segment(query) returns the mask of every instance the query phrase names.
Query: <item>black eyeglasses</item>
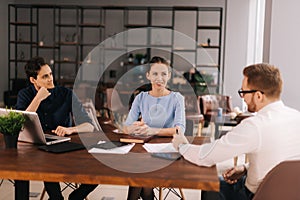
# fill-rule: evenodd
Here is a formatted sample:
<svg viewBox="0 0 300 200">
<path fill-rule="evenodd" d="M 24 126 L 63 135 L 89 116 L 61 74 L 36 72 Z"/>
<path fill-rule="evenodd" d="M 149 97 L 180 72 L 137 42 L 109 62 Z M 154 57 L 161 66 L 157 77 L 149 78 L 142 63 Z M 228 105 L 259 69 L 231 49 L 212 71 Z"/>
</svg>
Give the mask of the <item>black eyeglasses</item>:
<svg viewBox="0 0 300 200">
<path fill-rule="evenodd" d="M 244 94 L 250 93 L 254 93 L 259 91 L 260 92 L 263 94 L 264 94 L 264 92 L 259 90 L 245 90 L 239 89 L 238 92 L 239 95 L 242 99 L 244 96 Z"/>
</svg>

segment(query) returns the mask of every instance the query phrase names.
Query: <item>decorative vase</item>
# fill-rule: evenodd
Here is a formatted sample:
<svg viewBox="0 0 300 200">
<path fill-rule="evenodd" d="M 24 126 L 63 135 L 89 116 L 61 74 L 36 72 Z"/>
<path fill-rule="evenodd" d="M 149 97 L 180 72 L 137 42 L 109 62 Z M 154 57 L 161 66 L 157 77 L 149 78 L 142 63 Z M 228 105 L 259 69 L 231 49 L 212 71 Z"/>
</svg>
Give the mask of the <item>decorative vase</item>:
<svg viewBox="0 0 300 200">
<path fill-rule="evenodd" d="M 12 134 L 14 135 L 7 134 L 2 135 L 4 136 L 5 147 L 8 149 L 9 148 L 13 148 L 17 149 L 18 136 L 20 135 L 16 134 Z"/>
</svg>

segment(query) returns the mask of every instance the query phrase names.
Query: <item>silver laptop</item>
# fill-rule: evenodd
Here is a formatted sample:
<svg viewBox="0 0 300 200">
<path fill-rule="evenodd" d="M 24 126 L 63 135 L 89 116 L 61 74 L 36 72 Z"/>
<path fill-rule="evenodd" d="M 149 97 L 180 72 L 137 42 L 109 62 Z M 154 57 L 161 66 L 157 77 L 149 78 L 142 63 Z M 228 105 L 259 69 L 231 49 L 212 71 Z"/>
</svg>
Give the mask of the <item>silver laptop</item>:
<svg viewBox="0 0 300 200">
<path fill-rule="evenodd" d="M 39 118 L 37 114 L 38 113 L 25 111 L 7 109 L 3 108 L 0 108 L 0 115 L 6 114 L 11 111 L 22 113 L 25 115 L 26 119 L 23 129 L 20 133 L 18 140 L 20 141 L 32 143 L 36 144 L 40 144 L 49 145 L 64 142 L 69 141 L 72 139 L 69 137 L 65 137 L 48 134 L 44 134 Z"/>
</svg>

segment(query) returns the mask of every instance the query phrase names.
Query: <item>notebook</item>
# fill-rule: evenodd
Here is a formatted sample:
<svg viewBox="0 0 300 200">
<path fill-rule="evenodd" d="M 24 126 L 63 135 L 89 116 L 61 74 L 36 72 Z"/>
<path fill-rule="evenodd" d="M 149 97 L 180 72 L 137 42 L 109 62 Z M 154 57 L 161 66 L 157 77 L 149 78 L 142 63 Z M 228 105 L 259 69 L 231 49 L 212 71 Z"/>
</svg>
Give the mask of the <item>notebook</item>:
<svg viewBox="0 0 300 200">
<path fill-rule="evenodd" d="M 154 136 L 155 135 L 149 135 L 133 134 L 123 134 L 120 139 L 120 142 L 127 143 L 145 143 L 150 141 Z"/>
<path fill-rule="evenodd" d="M 70 142 L 65 142 L 63 143 L 59 143 L 51 145 L 42 145 L 38 147 L 38 149 L 53 153 L 61 153 L 73 151 L 78 150 L 85 149 L 85 146 L 81 144 Z"/>
<path fill-rule="evenodd" d="M 6 114 L 11 111 L 22 113 L 25 115 L 26 119 L 23 129 L 20 133 L 18 140 L 21 141 L 37 144 L 41 144 L 48 145 L 69 141 L 72 139 L 68 137 L 64 137 L 48 134 L 44 134 L 39 118 L 37 114 L 38 113 L 25 111 L 7 109 L 3 108 L 0 108 L 0 115 Z"/>
</svg>

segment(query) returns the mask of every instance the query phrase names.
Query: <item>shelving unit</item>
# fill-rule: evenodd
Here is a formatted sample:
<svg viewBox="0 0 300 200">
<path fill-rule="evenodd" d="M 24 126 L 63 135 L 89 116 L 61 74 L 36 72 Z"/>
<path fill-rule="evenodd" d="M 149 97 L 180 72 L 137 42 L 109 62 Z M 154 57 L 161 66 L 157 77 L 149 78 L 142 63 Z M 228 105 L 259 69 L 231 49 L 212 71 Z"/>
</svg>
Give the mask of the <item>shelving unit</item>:
<svg viewBox="0 0 300 200">
<path fill-rule="evenodd" d="M 59 84 L 66 85 L 72 85 L 82 61 L 90 50 L 103 40 L 104 32 L 104 18 L 102 7 L 82 6 L 66 6 L 44 5 L 34 5 L 10 4 L 8 8 L 9 12 L 8 16 L 9 20 L 9 47 L 9 68 L 9 90 L 11 90 L 14 80 L 19 79 L 25 79 L 23 67 L 30 58 L 37 55 L 44 57 L 53 69 L 55 81 Z M 29 30 L 20 30 L 20 27 L 25 27 Z"/>
<path fill-rule="evenodd" d="M 143 59 L 147 61 L 154 55 L 161 55 L 170 60 L 173 68 L 180 72 L 188 71 L 189 67 L 195 67 L 205 76 L 212 75 L 212 81 L 208 83 L 211 93 L 218 93 L 222 84 L 221 75 L 223 68 L 224 47 L 223 40 L 224 29 L 223 20 L 224 15 L 222 7 L 140 7 L 130 6 L 126 7 L 110 6 L 84 6 L 62 5 L 38 5 L 10 4 L 8 7 L 9 11 L 8 56 L 9 90 L 12 90 L 13 81 L 25 77 L 23 68 L 27 60 L 36 55 L 45 57 L 47 62 L 52 66 L 56 83 L 65 85 L 72 84 L 80 66 L 91 50 L 100 43 L 110 36 L 123 31 L 128 31 L 125 35 L 120 46 L 115 46 L 112 42 L 110 46 L 106 46 L 101 63 L 105 66 L 108 55 L 120 52 L 125 53 L 108 68 L 110 72 L 105 74 L 102 80 L 104 84 L 116 82 L 122 75 L 135 66 L 127 61 L 128 54 L 142 54 L 147 56 Z M 139 29 L 144 31 L 143 39 L 130 35 L 130 30 Z M 114 20 L 113 17 L 117 17 L 122 20 Z M 125 66 L 120 67 L 121 61 Z M 187 42 L 186 38 L 192 40 Z M 187 37 L 182 40 L 182 36 Z"/>
</svg>

